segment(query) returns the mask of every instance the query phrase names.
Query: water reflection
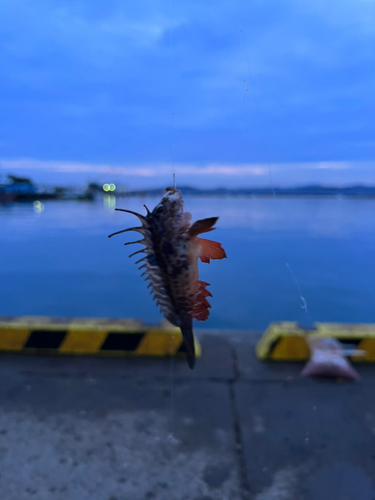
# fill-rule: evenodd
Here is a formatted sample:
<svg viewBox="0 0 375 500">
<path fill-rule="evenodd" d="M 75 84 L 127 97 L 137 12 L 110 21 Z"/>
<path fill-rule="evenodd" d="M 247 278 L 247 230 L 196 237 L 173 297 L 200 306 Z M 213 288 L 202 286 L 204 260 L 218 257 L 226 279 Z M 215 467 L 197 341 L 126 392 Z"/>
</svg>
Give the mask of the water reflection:
<svg viewBox="0 0 375 500">
<path fill-rule="evenodd" d="M 207 327 L 264 329 L 271 320 L 332 321 L 373 321 L 373 314 L 375 273 L 373 263 L 375 256 L 375 202 L 370 200 L 320 199 L 224 198 L 218 199 L 186 198 L 185 203 L 195 219 L 219 215 L 217 229 L 211 236 L 223 244 L 228 256 L 223 262 L 200 266 L 201 279 L 210 283 L 213 295 L 211 315 L 208 321 L 198 325 Z M 152 209 L 160 198 L 117 198 L 107 192 L 102 198 L 92 203 L 72 201 L 51 201 L 0 206 L 1 243 L 0 248 L 0 314 L 36 314 L 123 317 L 136 317 L 148 321 L 159 321 L 161 317 L 150 297 L 136 267 L 126 258 L 129 254 L 122 244 L 132 238 L 127 234 L 108 240 L 108 234 L 133 225 L 133 216 L 114 211 L 115 206 L 143 213 L 144 202 Z M 301 291 L 297 290 L 294 279 L 287 267 L 287 262 L 293 270 Z M 301 307 L 301 294 L 308 305 L 308 315 Z"/>
<path fill-rule="evenodd" d="M 367 200 L 321 199 L 289 199 L 253 198 L 231 199 L 226 198 L 210 200 L 187 199 L 186 204 L 190 211 L 198 213 L 197 217 L 208 217 L 214 213 L 220 216 L 218 226 L 228 228 L 249 228 L 256 231 L 275 231 L 296 230 L 316 234 L 337 235 L 364 230 L 375 230 L 375 219 L 372 215 L 375 208 L 375 201 Z"/>
<path fill-rule="evenodd" d="M 186 198 L 185 203 L 186 207 L 192 214 L 193 220 L 213 216 L 219 216 L 218 229 L 241 228 L 259 232 L 280 231 L 294 231 L 330 237 L 345 236 L 358 232 L 375 230 L 375 218 L 373 214 L 375 207 L 375 201 L 367 200 L 321 199 L 298 199 L 244 198 L 240 199 L 226 198 L 218 199 Z M 0 206 L 0 221 L 3 231 L 13 226 L 17 227 L 26 226 L 33 232 L 33 214 L 42 212 L 48 207 L 42 219 L 37 222 L 39 228 L 48 228 L 101 227 L 106 224 L 110 229 L 124 223 L 126 219 L 113 211 L 117 206 L 142 213 L 145 201 L 152 208 L 159 202 L 159 198 L 116 198 L 116 195 L 105 193 L 101 200 L 93 203 L 85 203 L 73 201 L 48 201 L 44 203 L 37 201 L 32 204 L 21 204 L 9 206 Z"/>
<path fill-rule="evenodd" d="M 115 195 L 105 194 L 103 197 L 103 204 L 106 209 L 111 211 L 115 209 L 116 205 L 116 197 Z"/>
<path fill-rule="evenodd" d="M 33 202 L 34 212 L 38 214 L 41 214 L 44 210 L 44 204 L 38 200 Z"/>
</svg>

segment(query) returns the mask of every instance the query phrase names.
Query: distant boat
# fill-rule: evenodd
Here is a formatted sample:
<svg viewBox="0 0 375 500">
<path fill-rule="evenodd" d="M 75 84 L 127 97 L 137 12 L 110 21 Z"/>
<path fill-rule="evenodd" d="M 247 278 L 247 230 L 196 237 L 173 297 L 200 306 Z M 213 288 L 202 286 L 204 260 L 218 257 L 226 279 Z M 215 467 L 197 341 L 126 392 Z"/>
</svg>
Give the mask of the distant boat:
<svg viewBox="0 0 375 500">
<path fill-rule="evenodd" d="M 95 194 L 90 188 L 90 186 L 84 190 L 78 188 L 66 187 L 57 187 L 41 190 L 37 188 L 29 178 L 19 177 L 12 175 L 8 175 L 9 182 L 5 184 L 0 184 L 0 203 L 21 202 L 32 202 L 38 200 L 66 200 L 93 201 L 95 198 Z"/>
<path fill-rule="evenodd" d="M 18 177 L 11 175 L 7 175 L 10 182 L 6 184 L 0 185 L 0 203 L 7 203 L 18 200 L 23 199 L 28 199 L 31 197 L 35 196 L 37 190 L 35 186 L 30 179 L 26 178 Z"/>
</svg>

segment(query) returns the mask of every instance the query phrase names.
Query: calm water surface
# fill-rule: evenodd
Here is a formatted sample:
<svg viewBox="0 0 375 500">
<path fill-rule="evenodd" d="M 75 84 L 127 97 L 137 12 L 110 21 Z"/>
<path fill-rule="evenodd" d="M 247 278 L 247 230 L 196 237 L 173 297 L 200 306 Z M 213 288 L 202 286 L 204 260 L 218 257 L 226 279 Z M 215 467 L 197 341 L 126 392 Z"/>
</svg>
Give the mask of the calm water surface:
<svg viewBox="0 0 375 500">
<path fill-rule="evenodd" d="M 311 321 L 375 322 L 375 201 L 334 199 L 234 199 L 228 198 L 214 199 L 186 198 L 185 202 L 194 219 L 215 216 L 221 217 L 211 238 L 222 242 L 229 259 L 201 265 L 201 279 L 210 283 L 212 311 L 208 321 L 197 325 L 210 328 L 263 329 L 272 321 L 284 320 Z M 158 322 L 161 317 L 135 265 L 128 257 L 132 247 L 124 247 L 122 243 L 132 240 L 131 233 L 108 239 L 106 235 L 134 224 L 137 220 L 130 215 L 113 211 L 113 201 L 108 198 L 91 203 L 49 201 L 44 203 L 44 211 L 37 213 L 32 203 L 0 206 L 0 315 L 40 315 L 134 317 L 149 322 Z M 152 209 L 159 199 L 117 199 L 117 206 L 142 212 L 144 202 Z M 303 309 L 300 294 L 306 299 L 307 311 Z"/>
</svg>

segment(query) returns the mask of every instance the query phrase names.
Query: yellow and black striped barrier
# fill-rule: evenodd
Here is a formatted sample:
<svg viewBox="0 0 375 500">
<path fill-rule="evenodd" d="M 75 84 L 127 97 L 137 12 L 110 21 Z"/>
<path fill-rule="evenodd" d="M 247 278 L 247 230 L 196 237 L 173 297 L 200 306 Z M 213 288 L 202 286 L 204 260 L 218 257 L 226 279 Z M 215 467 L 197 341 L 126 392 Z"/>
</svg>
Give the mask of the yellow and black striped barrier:
<svg viewBox="0 0 375 500">
<path fill-rule="evenodd" d="M 336 338 L 348 349 L 352 352 L 351 359 L 358 362 L 375 362 L 375 324 L 352 324 L 330 323 L 315 323 L 304 328 L 295 322 L 276 322 L 270 324 L 258 343 L 256 347 L 256 353 L 258 358 L 262 360 L 301 361 L 309 359 L 310 353 L 307 341 L 308 335 L 312 334 L 315 336 Z"/>
<path fill-rule="evenodd" d="M 133 319 L 83 318 L 58 318 L 33 316 L 5 317 L 0 317 L 0 351 L 40 354 L 93 355 L 116 356 L 157 356 L 161 357 L 173 355 L 177 357 L 185 357 L 186 351 L 180 329 L 165 322 L 158 326 L 149 326 Z M 196 357 L 201 356 L 201 346 L 195 337 Z"/>
</svg>

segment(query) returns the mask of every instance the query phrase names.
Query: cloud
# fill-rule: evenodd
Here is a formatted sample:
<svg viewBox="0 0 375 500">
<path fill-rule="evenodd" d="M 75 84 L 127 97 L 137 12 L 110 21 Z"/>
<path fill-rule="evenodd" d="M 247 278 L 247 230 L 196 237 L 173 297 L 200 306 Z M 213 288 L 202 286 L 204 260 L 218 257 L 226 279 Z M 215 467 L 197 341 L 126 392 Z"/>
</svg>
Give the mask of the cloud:
<svg viewBox="0 0 375 500">
<path fill-rule="evenodd" d="M 175 171 L 182 175 L 211 176 L 267 176 L 270 171 L 277 173 L 284 172 L 288 170 L 331 170 L 336 171 L 363 168 L 375 168 L 375 162 L 339 162 L 335 161 L 317 162 L 306 162 L 271 164 L 218 164 L 196 165 L 173 163 L 168 164 L 162 163 L 131 165 L 110 165 L 74 162 L 49 161 L 30 159 L 7 160 L 3 158 L 0 162 L 3 169 L 8 171 L 21 170 L 41 171 L 78 174 L 83 173 L 109 174 L 138 177 L 156 177 L 162 175 L 168 175 Z"/>
<path fill-rule="evenodd" d="M 317 168 L 320 169 L 342 170 L 346 169 L 353 168 L 353 163 L 351 166 L 350 162 L 320 162 L 317 164 Z M 375 162 L 374 165 L 375 167 Z"/>
<path fill-rule="evenodd" d="M 2 173 L 12 173 L 16 175 L 31 177 L 37 184 L 50 184 L 57 185 L 66 184 L 83 185 L 89 182 L 114 182 L 119 186 L 135 189 L 165 187 L 172 183 L 172 173 L 176 173 L 177 186 L 188 185 L 207 188 L 224 187 L 247 187 L 255 186 L 267 188 L 288 187 L 312 184 L 343 186 L 357 184 L 375 184 L 375 162 L 336 162 L 338 161 L 254 164 L 212 163 L 203 164 L 183 163 L 136 163 L 132 165 L 101 164 L 85 162 L 57 161 L 49 161 L 30 159 L 21 159 L 17 160 L 2 160 L 0 164 Z"/>
<path fill-rule="evenodd" d="M 82 173 L 111 174 L 124 176 L 145 177 L 154 177 L 170 174 L 174 169 L 184 175 L 209 175 L 213 176 L 217 175 L 228 176 L 246 176 L 250 175 L 259 176 L 266 175 L 268 167 L 260 165 L 221 165 L 215 164 L 203 166 L 199 166 L 180 164 L 164 164 L 124 166 L 102 165 L 86 163 L 36 160 L 32 159 L 21 159 L 19 160 L 1 160 L 1 165 L 6 171 L 21 170 L 29 170 L 33 171 L 40 170 L 49 172 L 53 172 L 78 174 Z"/>
<path fill-rule="evenodd" d="M 103 169 L 108 164 L 170 164 L 172 141 L 174 163 L 194 166 L 198 164 L 225 169 L 240 165 L 250 165 L 248 175 L 238 171 L 238 175 L 266 176 L 263 165 L 327 160 L 354 161 L 375 158 L 373 107 L 375 103 L 374 45 L 375 35 L 371 1 L 274 0 L 271 8 L 268 2 L 243 2 L 235 5 L 228 0 L 214 4 L 197 1 L 174 3 L 169 0 L 146 0 L 139 2 L 109 1 L 53 2 L 49 0 L 4 0 L 0 5 L 0 105 L 3 111 L 0 123 L 1 144 L 0 155 L 7 158 L 31 157 L 49 161 L 54 158 L 64 161 L 75 159 L 80 166 L 98 163 Z M 145 166 L 144 177 L 150 176 Z M 243 80 L 249 90 L 244 92 Z M 212 175 L 206 170 L 200 175 Z"/>
</svg>

